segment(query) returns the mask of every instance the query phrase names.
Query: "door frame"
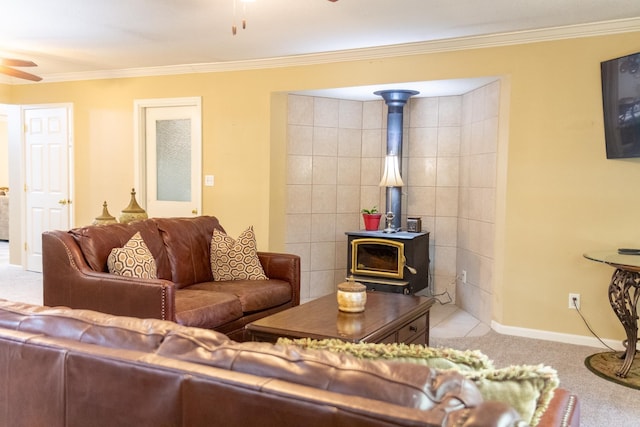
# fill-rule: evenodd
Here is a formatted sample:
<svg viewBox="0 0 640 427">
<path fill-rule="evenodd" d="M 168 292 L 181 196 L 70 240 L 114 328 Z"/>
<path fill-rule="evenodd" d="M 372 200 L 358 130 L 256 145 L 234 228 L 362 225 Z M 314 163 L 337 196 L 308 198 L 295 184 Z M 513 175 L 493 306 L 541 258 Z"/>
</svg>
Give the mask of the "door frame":
<svg viewBox="0 0 640 427">
<path fill-rule="evenodd" d="M 194 194 L 197 194 L 198 200 L 196 204 L 199 215 L 202 213 L 202 101 L 201 97 L 180 97 L 178 98 L 161 98 L 134 100 L 134 181 L 136 190 L 138 203 L 145 209 L 147 209 L 146 170 L 146 112 L 147 108 L 192 106 L 197 108 L 199 112 L 195 126 L 200 132 L 193 136 L 194 142 L 193 150 L 197 150 L 200 156 L 200 163 L 198 167 L 199 178 L 197 183 L 201 184 L 194 190 Z"/>
</svg>

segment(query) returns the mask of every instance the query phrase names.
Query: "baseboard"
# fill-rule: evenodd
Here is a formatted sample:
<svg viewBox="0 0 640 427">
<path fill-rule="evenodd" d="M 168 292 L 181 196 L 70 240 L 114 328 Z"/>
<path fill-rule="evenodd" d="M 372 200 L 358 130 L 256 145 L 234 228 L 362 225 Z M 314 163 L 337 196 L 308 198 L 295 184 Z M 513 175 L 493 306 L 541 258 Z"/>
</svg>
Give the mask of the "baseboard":
<svg viewBox="0 0 640 427">
<path fill-rule="evenodd" d="M 606 346 L 601 343 L 598 339 L 594 337 L 561 333 L 503 325 L 492 320 L 491 328 L 500 334 L 516 336 L 571 344 L 606 349 Z M 616 350 L 624 350 L 622 342 L 610 339 L 601 340 L 608 346 Z"/>
</svg>

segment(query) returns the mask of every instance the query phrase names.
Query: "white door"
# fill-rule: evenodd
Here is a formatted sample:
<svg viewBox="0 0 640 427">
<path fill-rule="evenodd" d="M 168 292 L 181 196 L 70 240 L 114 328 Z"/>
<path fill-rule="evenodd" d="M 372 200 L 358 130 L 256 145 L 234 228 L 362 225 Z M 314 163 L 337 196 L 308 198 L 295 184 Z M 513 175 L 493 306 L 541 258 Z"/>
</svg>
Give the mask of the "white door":
<svg viewBox="0 0 640 427">
<path fill-rule="evenodd" d="M 25 202 L 26 210 L 25 233 L 26 250 L 25 269 L 42 272 L 42 251 L 41 238 L 42 232 L 55 229 L 66 230 L 70 228 L 71 210 L 71 197 L 69 171 L 69 158 L 70 142 L 69 127 L 70 107 L 27 107 L 23 110 L 25 153 Z"/>
<path fill-rule="evenodd" d="M 201 214 L 201 178 L 202 174 L 201 157 L 201 112 L 199 103 L 190 98 L 190 105 L 180 105 L 181 101 L 168 99 L 162 105 L 158 105 L 158 101 L 144 107 L 144 131 L 143 135 L 144 159 L 142 191 L 141 199 L 145 202 L 147 212 L 150 217 L 186 217 Z"/>
</svg>

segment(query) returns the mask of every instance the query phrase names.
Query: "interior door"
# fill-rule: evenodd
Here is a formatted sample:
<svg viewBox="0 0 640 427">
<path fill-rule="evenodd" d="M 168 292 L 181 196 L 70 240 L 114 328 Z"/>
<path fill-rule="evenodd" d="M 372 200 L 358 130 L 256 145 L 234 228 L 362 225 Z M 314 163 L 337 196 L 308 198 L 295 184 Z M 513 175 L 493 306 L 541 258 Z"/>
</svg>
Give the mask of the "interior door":
<svg viewBox="0 0 640 427">
<path fill-rule="evenodd" d="M 199 215 L 201 211 L 201 178 L 202 174 L 201 157 L 201 114 L 199 102 L 188 105 L 172 105 L 172 100 L 165 100 L 164 105 L 152 105 L 144 107 L 144 171 L 143 200 L 145 201 L 147 213 L 152 217 L 183 217 Z M 174 99 L 173 103 L 181 104 Z"/>
<path fill-rule="evenodd" d="M 25 154 L 25 205 L 26 209 L 25 230 L 25 269 L 42 272 L 42 253 L 41 236 L 44 231 L 55 229 L 64 230 L 69 229 L 71 218 L 71 195 L 69 171 L 69 155 L 71 143 L 69 128 L 70 107 L 26 107 L 23 111 Z"/>
</svg>

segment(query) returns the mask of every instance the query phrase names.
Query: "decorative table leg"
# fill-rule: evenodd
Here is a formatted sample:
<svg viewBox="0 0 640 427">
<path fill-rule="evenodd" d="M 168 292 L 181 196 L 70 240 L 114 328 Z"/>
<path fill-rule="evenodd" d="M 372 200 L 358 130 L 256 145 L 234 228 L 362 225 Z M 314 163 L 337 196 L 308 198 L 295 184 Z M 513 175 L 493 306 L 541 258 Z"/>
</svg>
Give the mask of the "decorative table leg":
<svg viewBox="0 0 640 427">
<path fill-rule="evenodd" d="M 617 376 L 624 378 L 627 376 L 635 357 L 638 328 L 638 317 L 636 308 L 640 292 L 638 289 L 640 286 L 640 273 L 617 269 L 613 274 L 608 293 L 611 306 L 614 312 L 624 327 L 626 334 L 626 350 L 623 363 L 621 367 L 616 373 Z"/>
</svg>

